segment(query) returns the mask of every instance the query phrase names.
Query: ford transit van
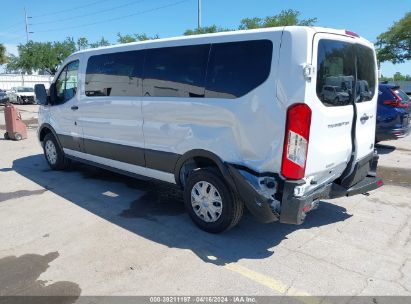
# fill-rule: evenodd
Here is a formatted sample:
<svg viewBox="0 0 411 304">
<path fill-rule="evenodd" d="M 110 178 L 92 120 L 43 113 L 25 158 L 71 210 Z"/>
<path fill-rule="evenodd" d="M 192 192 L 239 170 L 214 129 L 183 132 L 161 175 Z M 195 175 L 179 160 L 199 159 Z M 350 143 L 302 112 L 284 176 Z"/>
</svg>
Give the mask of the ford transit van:
<svg viewBox="0 0 411 304">
<path fill-rule="evenodd" d="M 317 207 L 319 200 L 365 193 L 382 185 L 382 181 L 376 177 L 377 156 L 374 148 L 377 90 L 376 56 L 373 45 L 353 32 L 313 27 L 282 27 L 153 40 L 79 51 L 69 56 L 61 65 L 47 95 L 43 85 L 36 85 L 37 101 L 40 105 L 38 137 L 44 149 L 45 158 L 52 169 L 65 169 L 72 159 L 136 177 L 143 176 L 175 184 L 183 189 L 186 209 L 194 222 L 202 229 L 215 233 L 229 229 L 238 223 L 245 207 L 261 222 L 279 221 L 284 223 L 301 224 L 309 211 Z"/>
</svg>

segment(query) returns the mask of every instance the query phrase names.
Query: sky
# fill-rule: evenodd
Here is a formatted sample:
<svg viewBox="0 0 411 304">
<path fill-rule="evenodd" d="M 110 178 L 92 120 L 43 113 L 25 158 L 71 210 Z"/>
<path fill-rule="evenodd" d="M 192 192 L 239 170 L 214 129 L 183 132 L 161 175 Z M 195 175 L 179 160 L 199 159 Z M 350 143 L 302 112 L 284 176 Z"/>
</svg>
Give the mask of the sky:
<svg viewBox="0 0 411 304">
<path fill-rule="evenodd" d="M 9 53 L 17 54 L 17 45 L 26 42 L 24 8 L 27 12 L 30 34 L 29 38 L 35 41 L 60 41 L 72 36 L 75 40 L 80 37 L 87 37 L 90 43 L 99 40 L 103 36 L 112 43 L 116 42 L 117 34 L 145 33 L 150 36 L 158 35 L 162 38 L 181 35 L 186 29 L 197 27 L 197 0 L 74 0 L 66 1 L 44 0 L 2 0 L 3 13 L 0 19 L 0 42 L 5 45 Z M 226 28 L 237 29 L 241 19 L 249 17 L 263 17 L 276 14 L 285 9 L 294 9 L 301 13 L 301 18 L 317 18 L 316 26 L 353 30 L 374 43 L 378 35 L 386 30 L 396 21 L 403 17 L 405 13 L 411 11 L 411 0 L 395 0 L 395 5 L 387 5 L 387 1 L 379 0 L 346 0 L 342 1 L 311 0 L 289 0 L 285 1 L 273 0 L 202 0 L 202 26 L 216 25 Z M 411 61 L 401 64 L 382 63 L 381 69 L 384 76 L 391 76 L 398 71 L 404 74 L 411 74 Z"/>
</svg>

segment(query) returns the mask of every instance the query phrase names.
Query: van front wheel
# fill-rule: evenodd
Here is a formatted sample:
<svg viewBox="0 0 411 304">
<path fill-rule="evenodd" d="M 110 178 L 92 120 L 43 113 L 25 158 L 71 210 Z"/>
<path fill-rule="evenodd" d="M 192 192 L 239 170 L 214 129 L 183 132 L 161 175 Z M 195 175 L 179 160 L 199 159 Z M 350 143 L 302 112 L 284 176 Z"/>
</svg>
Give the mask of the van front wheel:
<svg viewBox="0 0 411 304">
<path fill-rule="evenodd" d="M 57 141 L 52 133 L 48 133 L 44 138 L 43 143 L 43 148 L 45 157 L 51 169 L 56 170 L 61 170 L 65 169 L 69 166 L 70 162 L 65 156 L 64 153 L 58 144 Z"/>
<path fill-rule="evenodd" d="M 244 206 L 242 202 L 238 200 L 232 192 L 226 185 L 218 171 L 212 168 L 197 169 L 190 175 L 184 191 L 184 200 L 185 206 L 191 218 L 201 229 L 211 233 L 218 233 L 230 229 L 236 225 L 242 217 Z"/>
</svg>

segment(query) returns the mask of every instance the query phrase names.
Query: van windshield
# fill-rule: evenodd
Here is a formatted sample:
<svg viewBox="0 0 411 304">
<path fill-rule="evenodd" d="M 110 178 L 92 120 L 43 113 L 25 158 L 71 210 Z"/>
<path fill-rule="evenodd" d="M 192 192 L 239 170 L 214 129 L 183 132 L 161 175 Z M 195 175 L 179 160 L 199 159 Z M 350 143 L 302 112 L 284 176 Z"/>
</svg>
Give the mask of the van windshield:
<svg viewBox="0 0 411 304">
<path fill-rule="evenodd" d="M 317 83 L 316 87 L 317 95 L 324 105 L 329 106 L 344 106 L 352 103 L 355 94 L 357 103 L 371 100 L 375 93 L 376 79 L 375 64 L 374 55 L 372 49 L 361 45 L 339 41 L 325 39 L 321 39 L 318 46 L 317 65 L 318 70 L 317 75 Z M 336 90 L 329 90 L 328 87 L 334 87 Z M 356 89 L 354 93 L 353 89 L 356 82 Z M 358 78 L 355 83 L 356 74 Z"/>
</svg>

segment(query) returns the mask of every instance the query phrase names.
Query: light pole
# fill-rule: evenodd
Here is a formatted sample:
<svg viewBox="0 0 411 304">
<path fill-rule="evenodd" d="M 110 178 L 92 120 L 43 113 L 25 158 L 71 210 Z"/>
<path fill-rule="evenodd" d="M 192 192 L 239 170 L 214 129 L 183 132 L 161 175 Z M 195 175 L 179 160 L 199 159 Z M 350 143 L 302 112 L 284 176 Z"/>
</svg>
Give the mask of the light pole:
<svg viewBox="0 0 411 304">
<path fill-rule="evenodd" d="M 28 44 L 29 38 L 29 34 L 33 33 L 34 32 L 30 32 L 28 26 L 29 25 L 28 22 L 28 18 L 32 18 L 30 17 L 28 17 L 27 14 L 26 7 L 24 7 L 25 21 L 25 25 L 26 37 L 26 41 Z"/>
<path fill-rule="evenodd" d="M 198 0 L 198 30 L 202 29 L 201 28 L 201 0 Z"/>
</svg>

